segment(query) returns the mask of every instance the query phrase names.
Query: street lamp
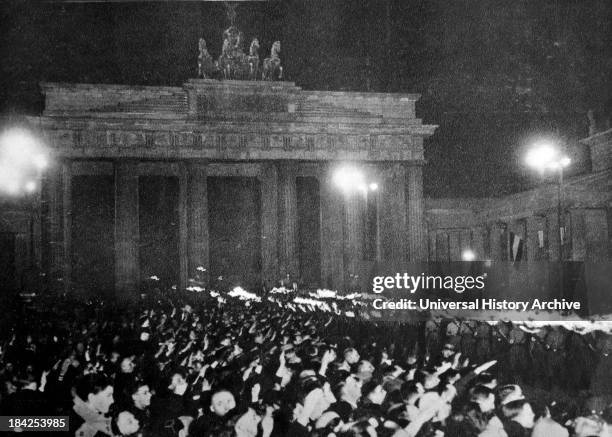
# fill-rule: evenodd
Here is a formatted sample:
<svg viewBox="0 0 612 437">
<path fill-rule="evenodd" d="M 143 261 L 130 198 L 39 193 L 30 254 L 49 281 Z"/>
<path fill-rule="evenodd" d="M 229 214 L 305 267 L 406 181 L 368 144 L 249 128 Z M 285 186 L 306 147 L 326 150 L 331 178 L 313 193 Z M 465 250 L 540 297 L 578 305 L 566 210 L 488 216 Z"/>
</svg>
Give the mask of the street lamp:
<svg viewBox="0 0 612 437">
<path fill-rule="evenodd" d="M 474 251 L 470 249 L 465 249 L 462 253 L 462 260 L 467 262 L 471 262 L 475 260 L 476 259 L 476 255 Z"/>
<path fill-rule="evenodd" d="M 560 288 L 561 297 L 564 297 L 564 251 L 565 229 L 563 210 L 562 210 L 564 199 L 564 169 L 571 164 L 571 159 L 560 151 L 552 142 L 542 142 L 535 145 L 526 155 L 526 161 L 527 165 L 538 170 L 542 174 L 547 171 L 556 172 L 558 176 L 557 183 L 557 215 L 559 230 L 559 248 Z"/>
<path fill-rule="evenodd" d="M 41 187 L 41 180 L 43 172 L 49 165 L 48 152 L 42 140 L 30 130 L 18 127 L 13 127 L 0 132 L 0 195 L 7 195 L 11 197 L 24 196 L 27 203 L 29 216 L 29 260 L 31 269 L 36 268 L 36 261 L 34 237 L 35 220 L 40 211 L 37 208 L 39 191 Z"/>
<path fill-rule="evenodd" d="M 379 188 L 378 182 L 367 180 L 365 174 L 359 169 L 353 166 L 345 165 L 335 169 L 333 176 L 333 183 L 346 194 L 350 194 L 358 192 L 362 193 L 367 197 L 367 192 L 377 192 Z"/>
<path fill-rule="evenodd" d="M 346 203 L 345 214 L 346 224 L 350 241 L 358 241 L 359 250 L 350 250 L 350 260 L 347 264 L 353 275 L 357 266 L 356 258 L 362 260 L 365 254 L 369 256 L 375 256 L 376 260 L 380 259 L 381 250 L 380 243 L 380 188 L 378 183 L 375 179 L 371 179 L 362 169 L 349 163 L 341 165 L 334 170 L 332 176 L 332 183 L 343 192 Z M 372 210 L 369 205 L 374 206 Z"/>
<path fill-rule="evenodd" d="M 44 170 L 48 167 L 49 163 L 47 152 L 41 140 L 28 130 L 21 128 L 12 128 L 0 133 L 0 193 L 14 196 L 26 193 L 33 193 L 38 187 L 38 182 Z"/>
</svg>

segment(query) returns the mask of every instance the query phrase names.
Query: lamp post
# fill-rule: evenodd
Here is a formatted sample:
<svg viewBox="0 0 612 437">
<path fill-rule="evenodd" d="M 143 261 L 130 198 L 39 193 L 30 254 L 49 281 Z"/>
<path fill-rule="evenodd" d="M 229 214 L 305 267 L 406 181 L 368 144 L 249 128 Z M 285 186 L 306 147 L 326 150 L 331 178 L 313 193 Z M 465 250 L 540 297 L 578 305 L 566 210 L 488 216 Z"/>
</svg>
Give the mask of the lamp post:
<svg viewBox="0 0 612 437">
<path fill-rule="evenodd" d="M 34 133 L 27 129 L 14 127 L 0 133 L 0 195 L 11 197 L 20 197 L 24 200 L 28 215 L 28 243 L 29 247 L 28 256 L 29 272 L 31 276 L 36 269 L 35 232 L 35 221 L 40 218 L 38 204 L 40 197 L 42 178 L 42 174 L 48 166 L 48 153 L 42 141 Z"/>
<path fill-rule="evenodd" d="M 363 238 L 369 234 L 368 196 L 373 195 L 378 204 L 379 186 L 375 180 L 369 180 L 361 169 L 347 164 L 337 168 L 333 175 L 333 182 L 344 194 L 345 205 L 344 209 L 346 230 L 344 262 L 345 269 L 348 274 L 347 280 L 351 289 L 357 286 L 361 264 L 366 248 L 376 250 L 376 259 L 379 255 L 378 214 L 378 205 L 376 206 L 376 227 L 375 231 L 376 244 L 374 248 L 370 246 L 371 240 Z"/>
<path fill-rule="evenodd" d="M 564 271 L 564 257 L 565 229 L 565 221 L 563 212 L 564 196 L 564 169 L 570 165 L 571 161 L 569 157 L 564 154 L 556 147 L 552 143 L 544 142 L 535 145 L 527 154 L 526 159 L 527 165 L 538 170 L 542 174 L 548 171 L 556 172 L 558 177 L 557 180 L 557 215 L 559 242 L 559 257 L 560 285 L 559 285 L 561 297 L 564 298 L 564 282 L 565 278 Z"/>
</svg>

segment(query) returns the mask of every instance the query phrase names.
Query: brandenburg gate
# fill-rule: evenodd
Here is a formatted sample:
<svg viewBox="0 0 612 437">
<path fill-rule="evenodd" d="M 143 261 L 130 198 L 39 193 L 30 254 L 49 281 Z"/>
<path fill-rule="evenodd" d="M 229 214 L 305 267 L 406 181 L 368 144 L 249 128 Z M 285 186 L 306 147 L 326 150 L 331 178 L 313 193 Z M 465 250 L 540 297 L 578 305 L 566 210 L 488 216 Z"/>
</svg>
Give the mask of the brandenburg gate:
<svg viewBox="0 0 612 437">
<path fill-rule="evenodd" d="M 284 277 L 300 278 L 306 268 L 316 273 L 310 278 L 316 285 L 341 290 L 347 288 L 352 278 L 377 263 L 427 260 L 422 174 L 424 139 L 433 134 L 436 126 L 423 124 L 414 111 L 419 95 L 352 92 L 305 91 L 291 82 L 275 80 L 190 79 L 181 87 L 162 87 L 49 83 L 41 84 L 45 100 L 44 113 L 35 119 L 57 158 L 44 183 L 43 243 L 48 274 L 57 279 L 67 291 L 75 288 L 76 242 L 88 238 L 94 249 L 96 238 L 110 239 L 111 284 L 117 294 L 135 292 L 143 278 L 141 259 L 148 254 L 140 242 L 144 228 L 141 208 L 143 181 L 150 177 L 168 177 L 177 181 L 176 195 L 178 239 L 169 251 L 178 255 L 177 287 L 185 287 L 196 272 L 210 271 L 210 278 L 217 276 L 215 265 L 232 246 L 216 243 L 211 216 L 216 200 L 211 197 L 211 186 L 246 177 L 255 184 L 254 213 L 256 220 L 257 281 L 272 286 Z M 111 235 L 95 235 L 99 230 L 75 226 L 75 213 L 85 207 L 74 196 L 99 180 L 111 181 Z M 378 186 L 368 202 L 359 190 L 346 194 L 333 183 L 334 171 L 343 165 L 353 165 Z M 298 208 L 301 179 L 308 179 L 317 192 Z M 300 232 L 300 210 L 313 218 L 316 235 Z M 304 241 L 316 245 L 317 251 L 299 252 Z"/>
</svg>

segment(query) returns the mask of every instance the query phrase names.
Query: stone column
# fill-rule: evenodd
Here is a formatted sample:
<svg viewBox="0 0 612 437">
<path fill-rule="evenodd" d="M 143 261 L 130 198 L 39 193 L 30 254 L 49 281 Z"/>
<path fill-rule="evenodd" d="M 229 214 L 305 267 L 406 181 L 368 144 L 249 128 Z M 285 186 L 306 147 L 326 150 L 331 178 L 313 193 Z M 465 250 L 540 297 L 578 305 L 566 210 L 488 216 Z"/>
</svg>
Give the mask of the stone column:
<svg viewBox="0 0 612 437">
<path fill-rule="evenodd" d="M 187 166 L 187 212 L 188 239 L 187 243 L 188 261 L 187 276 L 194 279 L 197 275 L 206 283 L 209 278 L 209 240 L 208 207 L 207 168 L 205 163 L 189 163 Z M 198 271 L 198 268 L 204 268 L 204 272 Z"/>
<path fill-rule="evenodd" d="M 462 259 L 462 253 L 463 249 L 462 244 L 462 237 L 461 239 L 462 231 L 459 229 L 450 229 L 449 232 L 449 244 L 450 260 L 454 262 L 461 261 Z"/>
<path fill-rule="evenodd" d="M 544 252 L 544 248 L 546 243 L 545 228 L 545 218 L 541 216 L 531 216 L 526 218 L 526 237 L 525 245 L 523 249 L 527 262 L 527 270 L 529 287 L 533 292 L 534 297 L 546 296 L 548 290 L 550 266 L 546 260 L 547 256 Z M 544 246 L 540 248 L 540 231 L 544 239 Z"/>
<path fill-rule="evenodd" d="M 474 227 L 471 232 L 471 247 L 474 252 L 476 256 L 476 260 L 481 261 L 485 259 L 484 238 L 484 229 L 481 227 Z"/>
<path fill-rule="evenodd" d="M 343 232 L 343 216 L 342 197 L 338 190 L 332 185 L 332 179 L 329 169 L 325 168 L 321 170 L 320 183 L 321 233 L 321 269 L 322 285 L 327 288 L 338 290 L 343 290 L 344 286 Z"/>
<path fill-rule="evenodd" d="M 30 286 L 27 275 L 30 261 L 29 252 L 29 232 L 19 232 L 15 234 L 14 247 L 15 254 L 14 261 L 16 280 L 14 284 L 18 290 L 20 290 Z"/>
<path fill-rule="evenodd" d="M 63 270 L 62 279 L 63 277 L 64 290 L 67 294 L 71 291 L 72 269 L 71 231 L 72 223 L 72 213 L 71 190 L 72 186 L 71 163 L 67 162 L 62 165 L 62 174 L 61 178 L 62 186 L 62 201 L 63 207 L 62 226 L 63 248 L 62 252 Z"/>
<path fill-rule="evenodd" d="M 559 298 L 566 297 L 565 290 L 561 293 L 561 286 L 565 288 L 561 281 L 561 275 L 562 269 L 560 261 L 561 249 L 561 233 L 557 208 L 551 210 L 547 211 L 547 223 L 548 245 L 549 268 L 551 273 L 549 276 L 551 289 L 552 293 L 551 297 L 557 297 Z M 564 258 L 568 256 L 567 249 L 567 243 L 565 244 L 562 249 Z M 564 235 L 565 242 L 567 242 L 567 235 Z M 566 227 L 568 223 L 566 220 Z"/>
<path fill-rule="evenodd" d="M 279 165 L 279 196 L 278 200 L 279 204 L 279 259 L 280 277 L 285 278 L 288 274 L 294 279 L 299 276 L 298 232 L 297 213 L 296 169 L 294 165 L 288 162 L 284 162 Z"/>
<path fill-rule="evenodd" d="M 417 164 L 408 166 L 407 171 L 407 183 L 406 187 L 407 209 L 407 225 L 408 247 L 408 261 L 413 262 L 426 261 L 425 239 L 424 202 L 423 195 L 422 164 Z"/>
<path fill-rule="evenodd" d="M 62 229 L 63 219 L 62 196 L 63 191 L 62 180 L 62 168 L 52 168 L 45 179 L 44 192 L 44 196 L 46 204 L 44 225 L 45 255 L 43 259 L 44 264 L 44 270 L 47 276 L 49 287 L 53 290 L 59 290 L 63 273 L 63 234 Z"/>
<path fill-rule="evenodd" d="M 277 194 L 278 184 L 278 176 L 275 164 L 266 164 L 262 166 L 262 173 L 260 177 L 261 193 L 261 250 L 262 272 L 262 282 L 268 286 L 275 284 L 279 280 L 278 263 L 277 239 L 278 225 L 278 198 Z"/>
<path fill-rule="evenodd" d="M 345 195 L 344 202 L 344 226 L 345 230 L 344 239 L 344 253 L 345 288 L 360 285 L 362 278 L 362 262 L 364 257 L 365 207 L 365 200 L 361 192 L 354 192 Z M 359 275 L 359 279 L 355 279 L 355 275 Z"/>
<path fill-rule="evenodd" d="M 571 209 L 569 212 L 569 224 L 567 218 L 565 225 L 569 235 L 565 236 L 565 241 L 571 243 L 566 246 L 570 253 L 566 255 L 566 259 L 573 261 L 586 261 L 586 234 L 584 209 Z"/>
<path fill-rule="evenodd" d="M 608 244 L 610 236 L 610 226 L 608 220 L 606 208 L 599 208 L 595 209 L 584 209 L 584 220 L 586 247 L 586 261 L 600 263 L 608 260 Z"/>
<path fill-rule="evenodd" d="M 559 262 L 560 230 L 557 211 L 555 210 L 550 210 L 547 214 L 547 225 L 548 243 L 549 260 L 553 262 Z M 567 235 L 566 240 L 567 242 Z"/>
<path fill-rule="evenodd" d="M 404 267 L 400 264 L 405 264 L 406 260 L 406 221 L 406 167 L 401 164 L 394 164 L 384 170 L 384 175 L 381 186 L 379 187 L 381 200 L 380 229 L 382 259 L 386 262 L 398 264 L 397 268 Z"/>
<path fill-rule="evenodd" d="M 139 192 L 137 168 L 137 163 L 130 161 L 116 161 L 115 166 L 115 286 L 115 291 L 120 298 L 130 298 L 132 293 L 137 291 L 139 280 Z"/>
<path fill-rule="evenodd" d="M 503 235 L 503 227 L 501 223 L 496 222 L 492 223 L 488 226 L 489 230 L 489 258 L 493 261 L 499 262 L 503 259 L 501 239 Z"/>
<path fill-rule="evenodd" d="M 437 241 L 436 234 L 435 230 L 428 229 L 428 261 L 432 262 L 437 260 Z"/>
<path fill-rule="evenodd" d="M 539 232 L 542 232 L 544 237 L 545 225 L 543 217 L 539 216 L 531 216 L 526 219 L 526 238 L 524 250 L 524 253 L 528 262 L 532 263 L 536 261 L 541 261 L 540 256 L 541 253 Z"/>
<path fill-rule="evenodd" d="M 604 260 L 612 257 L 612 200 L 609 200 L 607 208 L 605 208 L 605 220 L 607 232 L 607 238 L 605 239 L 605 243 L 603 255 Z"/>
<path fill-rule="evenodd" d="M 185 163 L 181 162 L 179 165 L 179 189 L 178 210 L 179 232 L 178 250 L 179 254 L 179 288 L 183 291 L 186 287 L 188 282 L 189 274 L 188 239 L 188 223 L 189 219 L 188 210 L 188 205 L 189 201 L 188 196 L 189 191 L 188 182 L 188 175 Z"/>
<path fill-rule="evenodd" d="M 436 261 L 441 262 L 450 262 L 450 239 L 449 234 L 447 229 L 436 231 Z"/>
<path fill-rule="evenodd" d="M 32 272 L 42 272 L 42 254 L 42 239 L 43 231 L 42 202 L 43 195 L 42 190 L 34 192 L 28 201 L 30 210 L 30 221 L 29 256 L 30 260 L 28 265 Z M 39 283 L 40 277 L 35 273 L 35 277 L 33 279 L 35 283 Z"/>
</svg>

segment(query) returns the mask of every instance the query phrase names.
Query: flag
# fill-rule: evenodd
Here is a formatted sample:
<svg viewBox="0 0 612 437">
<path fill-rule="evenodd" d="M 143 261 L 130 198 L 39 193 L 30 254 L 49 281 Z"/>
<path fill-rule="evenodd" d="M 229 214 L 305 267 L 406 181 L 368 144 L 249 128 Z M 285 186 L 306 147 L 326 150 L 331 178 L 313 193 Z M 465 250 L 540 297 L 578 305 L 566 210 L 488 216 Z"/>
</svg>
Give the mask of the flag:
<svg viewBox="0 0 612 437">
<path fill-rule="evenodd" d="M 544 248 L 544 231 L 539 229 L 538 234 L 539 248 Z"/>
<path fill-rule="evenodd" d="M 512 253 L 512 259 L 514 263 L 522 261 L 523 242 L 522 238 L 518 235 L 513 233 L 510 234 L 512 243 L 511 247 Z"/>
</svg>

